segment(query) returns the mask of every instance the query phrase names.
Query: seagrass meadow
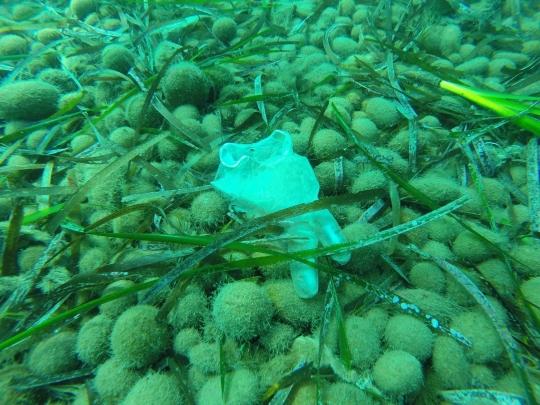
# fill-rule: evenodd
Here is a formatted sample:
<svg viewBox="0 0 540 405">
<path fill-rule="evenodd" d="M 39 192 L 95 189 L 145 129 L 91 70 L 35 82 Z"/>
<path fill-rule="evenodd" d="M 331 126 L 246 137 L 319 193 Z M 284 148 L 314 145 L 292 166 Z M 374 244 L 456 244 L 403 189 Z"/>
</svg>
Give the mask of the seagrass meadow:
<svg viewBox="0 0 540 405">
<path fill-rule="evenodd" d="M 534 405 L 540 403 L 540 106 L 540 0 L 412 0 L 212 1 L 94 0 L 2 1 L 0 9 L 0 404 L 95 405 L 396 405 L 407 404 Z"/>
</svg>

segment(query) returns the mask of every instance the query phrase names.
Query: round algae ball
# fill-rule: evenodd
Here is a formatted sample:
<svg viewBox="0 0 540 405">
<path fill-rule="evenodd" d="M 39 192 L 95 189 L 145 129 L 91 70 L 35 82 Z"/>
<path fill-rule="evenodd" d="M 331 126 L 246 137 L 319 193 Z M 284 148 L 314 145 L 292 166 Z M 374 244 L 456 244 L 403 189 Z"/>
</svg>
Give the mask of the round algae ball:
<svg viewBox="0 0 540 405">
<path fill-rule="evenodd" d="M 345 325 L 352 365 L 361 369 L 364 369 L 370 366 L 375 360 L 379 354 L 380 350 L 380 338 L 379 334 L 375 328 L 367 319 L 356 316 L 351 316 L 346 319 Z"/>
<path fill-rule="evenodd" d="M 382 129 L 391 127 L 397 124 L 400 119 L 400 114 L 393 103 L 389 100 L 381 97 L 376 97 L 366 100 L 364 103 L 364 110 L 370 120 L 374 122 L 378 128 L 382 128 Z"/>
<path fill-rule="evenodd" d="M 0 87 L 0 118 L 3 119 L 33 121 L 43 119 L 55 113 L 58 109 L 58 104 L 60 96 L 59 90 L 53 85 L 37 80 L 28 80 L 26 81 L 20 81 L 4 85 Z"/>
<path fill-rule="evenodd" d="M 451 327 L 461 333 L 471 341 L 474 346 L 467 351 L 468 360 L 481 364 L 496 360 L 504 353 L 504 348 L 499 336 L 490 318 L 484 312 L 476 311 L 461 313 L 452 319 Z"/>
<path fill-rule="evenodd" d="M 453 243 L 452 250 L 459 257 L 468 259 L 473 262 L 477 263 L 488 259 L 498 251 L 486 244 L 475 235 L 465 229 L 463 232 L 459 233 Z M 481 233 L 496 244 L 504 241 L 504 236 L 496 234 L 494 232 L 486 231 Z"/>
<path fill-rule="evenodd" d="M 324 161 L 313 169 L 320 186 L 320 190 L 326 195 L 331 195 L 337 193 L 350 186 L 357 174 L 356 165 L 347 159 L 343 159 L 343 180 L 340 185 L 336 185 L 336 171 L 334 162 L 330 161 Z"/>
<path fill-rule="evenodd" d="M 352 251 L 351 258 L 348 263 L 343 267 L 358 274 L 363 274 L 377 266 L 378 258 L 383 251 L 384 247 L 383 243 L 378 243 Z M 348 241 L 355 241 L 367 238 L 377 233 L 378 229 L 375 225 L 364 222 L 356 222 L 346 226 L 343 231 Z"/>
<path fill-rule="evenodd" d="M 176 305 L 169 315 L 169 321 L 176 331 L 189 327 L 199 327 L 209 315 L 208 300 L 203 290 L 193 286 L 189 286 L 186 290 L 186 295 L 179 299 Z"/>
<path fill-rule="evenodd" d="M 529 267 L 526 267 L 520 263 L 516 261 L 516 269 L 521 275 L 528 276 L 540 276 L 540 245 L 534 244 L 531 245 L 523 244 L 515 247 L 511 250 L 511 255 L 521 262 Z"/>
<path fill-rule="evenodd" d="M 125 113 L 125 118 L 128 123 L 134 128 L 138 126 L 142 110 L 145 100 L 145 94 L 138 94 L 130 99 L 127 103 Z M 150 104 L 147 109 L 144 116 L 142 126 L 145 127 L 158 128 L 162 120 L 161 116 L 154 107 Z"/>
<path fill-rule="evenodd" d="M 269 296 L 276 307 L 277 313 L 282 320 L 290 324 L 294 327 L 301 327 L 312 326 L 318 321 L 324 305 L 323 299 L 320 294 L 309 300 L 300 298 L 294 289 L 293 282 L 289 279 L 283 279 L 281 280 L 272 280 L 265 283 L 264 287 Z"/>
<path fill-rule="evenodd" d="M 515 283 L 510 270 L 504 262 L 499 259 L 491 259 L 481 263 L 477 266 L 483 276 L 488 280 L 498 293 L 504 296 L 507 296 L 515 290 Z"/>
<path fill-rule="evenodd" d="M 406 351 L 416 357 L 419 361 L 423 361 L 429 358 L 432 352 L 434 338 L 430 330 L 426 324 L 412 316 L 408 315 L 395 315 L 389 321 L 386 327 L 385 334 L 385 338 L 390 349 Z"/>
<path fill-rule="evenodd" d="M 221 41 L 225 43 L 229 43 L 236 35 L 237 31 L 237 25 L 235 21 L 231 18 L 227 17 L 217 18 L 212 27 L 212 33 Z"/>
<path fill-rule="evenodd" d="M 388 351 L 379 358 L 375 364 L 373 370 L 373 375 L 376 385 L 384 392 L 397 397 L 416 392 L 421 388 L 423 381 L 422 367 L 420 362 L 413 356 L 406 351 Z"/>
<path fill-rule="evenodd" d="M 126 368 L 141 368 L 149 365 L 158 359 L 163 355 L 169 344 L 169 333 L 166 324 L 156 322 L 155 318 L 158 312 L 157 308 L 145 305 L 138 305 L 127 310 L 119 317 L 114 326 L 111 336 L 111 344 L 112 350 L 118 361 Z"/>
<path fill-rule="evenodd" d="M 294 340 L 298 333 L 293 327 L 287 324 L 277 323 L 273 323 L 267 332 L 263 335 L 262 335 L 260 340 L 263 345 L 270 353 L 275 354 L 283 353 L 290 348 Z"/>
<path fill-rule="evenodd" d="M 36 37 L 38 41 L 45 45 L 62 38 L 62 34 L 59 30 L 51 28 L 45 28 L 38 31 Z"/>
<path fill-rule="evenodd" d="M 175 353 L 183 356 L 187 356 L 189 350 L 193 347 L 197 345 L 201 342 L 201 336 L 198 330 L 194 328 L 185 328 L 178 333 L 174 339 L 173 346 Z"/>
<path fill-rule="evenodd" d="M 194 221 L 204 226 L 209 226 L 213 227 L 224 221 L 227 210 L 227 205 L 224 199 L 214 191 L 210 191 L 198 195 L 193 201 L 191 207 L 191 213 Z"/>
<path fill-rule="evenodd" d="M 331 129 L 323 129 L 316 132 L 313 138 L 312 143 L 313 150 L 315 155 L 317 159 L 325 159 L 331 157 L 340 153 L 347 145 L 344 137 L 337 132 Z"/>
<path fill-rule="evenodd" d="M 351 127 L 353 130 L 357 132 L 363 137 L 370 141 L 375 141 L 379 131 L 375 123 L 371 120 L 367 118 L 364 118 L 356 118 L 352 120 Z"/>
<path fill-rule="evenodd" d="M 167 373 L 151 373 L 137 381 L 121 405 L 177 405 L 184 404 L 184 400 L 181 394 L 179 382 L 174 375 Z"/>
<path fill-rule="evenodd" d="M 133 142 L 135 138 L 136 131 L 132 128 L 127 126 L 120 126 L 115 129 L 110 133 L 109 138 L 112 141 L 125 148 L 130 148 L 133 146 Z"/>
<path fill-rule="evenodd" d="M 362 390 L 355 386 L 344 382 L 338 382 L 331 385 L 328 389 L 323 391 L 324 404 L 329 405 L 373 405 L 374 403 L 372 399 Z"/>
<path fill-rule="evenodd" d="M 123 45 L 116 44 L 112 44 L 105 47 L 102 52 L 102 63 L 105 68 L 115 70 L 123 73 L 127 73 L 130 68 L 134 65 L 134 56 L 132 52 Z"/>
<path fill-rule="evenodd" d="M 121 364 L 114 358 L 111 358 L 97 368 L 97 369 L 94 381 L 94 386 L 96 390 L 105 404 L 118 404 L 123 400 L 140 377 L 139 373 L 135 371 L 123 368 Z"/>
<path fill-rule="evenodd" d="M 231 338 L 243 340 L 247 340 L 259 335 L 267 328 L 274 313 L 274 307 L 270 298 L 263 288 L 254 283 L 248 282 L 236 282 L 225 285 L 219 292 L 213 303 L 213 309 L 212 314 L 216 323 L 221 331 Z"/>
<path fill-rule="evenodd" d="M 73 12 L 77 17 L 78 19 L 82 20 L 88 15 L 96 10 L 97 6 L 94 0 L 71 0 L 70 7 Z"/>
<path fill-rule="evenodd" d="M 219 358 L 220 349 L 218 343 L 201 342 L 188 349 L 187 356 L 191 365 L 197 367 L 204 373 L 214 375 L 219 373 L 220 369 L 220 363 Z"/>
<path fill-rule="evenodd" d="M 439 293 L 444 291 L 446 278 L 444 274 L 437 265 L 430 262 L 419 262 L 414 265 L 411 270 L 409 276 L 411 283 L 414 287 Z"/>
<path fill-rule="evenodd" d="M 456 340 L 447 336 L 438 336 L 435 340 L 432 359 L 433 367 L 441 385 L 446 389 L 464 389 L 469 388 L 471 377 L 470 365 L 462 347 Z"/>
<path fill-rule="evenodd" d="M 65 331 L 52 336 L 48 339 L 37 344 L 33 351 L 29 354 L 28 367 L 32 373 L 40 375 L 48 375 L 57 374 L 74 370 L 79 364 L 75 351 L 77 336 L 75 332 L 69 331 Z"/>
<path fill-rule="evenodd" d="M 0 56 L 14 55 L 25 54 L 27 51 L 28 44 L 25 39 L 17 35 L 8 34 L 0 37 Z"/>
<path fill-rule="evenodd" d="M 115 319 L 127 309 L 133 306 L 137 303 L 137 297 L 133 294 L 129 294 L 112 301 L 104 303 L 100 305 L 100 313 L 112 319 Z M 129 280 L 118 280 L 108 285 L 102 292 L 102 297 L 121 290 L 135 286 L 136 284 Z"/>
<path fill-rule="evenodd" d="M 333 51 L 337 54 L 342 58 L 346 58 L 356 53 L 358 53 L 360 48 L 358 42 L 346 36 L 339 36 L 333 39 L 332 44 Z"/>
<path fill-rule="evenodd" d="M 76 351 L 79 359 L 86 363 L 94 366 L 101 363 L 106 360 L 109 354 L 110 348 L 109 340 L 113 325 L 113 321 L 109 318 L 103 315 L 98 315 L 83 324 L 77 336 L 76 347 Z"/>
<path fill-rule="evenodd" d="M 524 296 L 527 300 L 533 304 L 532 306 L 533 310 L 536 314 L 536 316 L 540 318 L 540 277 L 534 277 L 521 284 L 520 288 Z"/>
<path fill-rule="evenodd" d="M 221 383 L 221 376 L 216 376 L 208 379 L 202 388 L 197 394 L 197 404 L 204 405 L 222 405 L 226 404 L 235 405 L 252 405 L 259 404 L 260 396 L 262 394 L 259 381 L 255 373 L 247 369 L 243 368 L 234 371 L 228 374 L 225 379 L 227 383 L 228 392 L 226 402 L 223 402 Z"/>
<path fill-rule="evenodd" d="M 53 68 L 48 68 L 41 71 L 39 75 L 39 80 L 46 82 L 58 88 L 63 92 L 71 92 L 77 90 L 77 88 L 75 84 L 68 74 L 63 71 L 64 70 Z"/>
<path fill-rule="evenodd" d="M 357 193 L 365 191 L 372 190 L 378 188 L 386 188 L 387 182 L 387 177 L 384 173 L 379 170 L 369 170 L 359 174 L 354 181 L 350 189 L 351 193 Z"/>
<path fill-rule="evenodd" d="M 210 82 L 201 69 L 194 64 L 189 62 L 183 62 L 170 66 L 163 79 L 163 92 L 168 102 L 174 107 L 185 104 L 192 104 L 199 108 L 203 106 L 207 101 L 210 89 Z"/>
</svg>

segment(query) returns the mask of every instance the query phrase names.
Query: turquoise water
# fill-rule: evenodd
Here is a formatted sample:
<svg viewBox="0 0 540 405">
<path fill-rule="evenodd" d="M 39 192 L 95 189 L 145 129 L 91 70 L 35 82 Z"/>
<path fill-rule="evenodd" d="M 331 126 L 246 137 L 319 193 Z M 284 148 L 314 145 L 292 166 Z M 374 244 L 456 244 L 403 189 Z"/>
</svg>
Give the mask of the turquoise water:
<svg viewBox="0 0 540 405">
<path fill-rule="evenodd" d="M 248 405 L 257 404 L 536 404 L 540 399 L 538 370 L 540 301 L 540 195 L 538 157 L 540 73 L 540 2 L 531 0 L 481 1 L 426 0 L 245 2 L 199 1 L 169 2 L 73 0 L 46 2 L 3 2 L 0 6 L 0 237 L 0 404 Z"/>
</svg>

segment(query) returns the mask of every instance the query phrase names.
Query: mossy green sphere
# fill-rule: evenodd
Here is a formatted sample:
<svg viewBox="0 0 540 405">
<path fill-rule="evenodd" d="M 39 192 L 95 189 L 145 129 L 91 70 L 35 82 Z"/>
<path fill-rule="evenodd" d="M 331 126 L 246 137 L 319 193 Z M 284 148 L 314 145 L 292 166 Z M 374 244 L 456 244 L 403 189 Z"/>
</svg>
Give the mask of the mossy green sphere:
<svg viewBox="0 0 540 405">
<path fill-rule="evenodd" d="M 392 396 L 398 397 L 416 392 L 422 387 L 423 381 L 423 376 L 421 363 L 413 356 L 407 352 L 398 350 L 396 351 L 388 351 L 377 360 L 373 369 L 373 375 L 375 383 L 383 392 Z"/>
<path fill-rule="evenodd" d="M 120 126 L 110 133 L 109 138 L 110 140 L 123 147 L 128 149 L 134 146 L 133 142 L 135 138 L 136 131 L 133 128 L 125 126 Z"/>
<path fill-rule="evenodd" d="M 351 258 L 348 263 L 343 266 L 348 270 L 354 272 L 357 274 L 363 274 L 376 268 L 378 263 L 378 259 L 384 248 L 384 243 L 377 243 L 372 245 L 351 251 Z M 342 229 L 348 241 L 356 241 L 367 238 L 379 232 L 378 229 L 375 225 L 365 222 L 355 222 Z"/>
<path fill-rule="evenodd" d="M 37 14 L 41 11 L 40 5 L 30 2 L 22 2 L 18 4 L 15 4 L 12 8 L 12 20 L 18 21 L 29 20 L 35 18 Z"/>
<path fill-rule="evenodd" d="M 227 44 L 236 36 L 237 30 L 237 25 L 235 21 L 231 18 L 227 17 L 222 17 L 217 19 L 214 23 L 212 27 L 212 33 L 221 41 Z"/>
<path fill-rule="evenodd" d="M 50 28 L 44 28 L 40 30 L 37 33 L 36 37 L 38 41 L 45 45 L 62 38 L 62 35 L 60 31 L 56 29 Z"/>
<path fill-rule="evenodd" d="M 113 321 L 109 318 L 103 315 L 98 315 L 83 324 L 77 336 L 76 347 L 76 351 L 79 358 L 82 361 L 93 366 L 101 363 L 108 358 L 110 350 L 110 342 L 109 340 L 113 325 Z"/>
<path fill-rule="evenodd" d="M 450 326 L 464 335 L 472 342 L 473 346 L 467 350 L 467 358 L 474 363 L 483 364 L 488 362 L 495 361 L 504 353 L 504 347 L 492 321 L 483 311 L 473 311 L 462 313 L 453 318 Z"/>
<path fill-rule="evenodd" d="M 346 36 L 339 36 L 334 38 L 332 42 L 332 48 L 334 52 L 342 58 L 346 58 L 354 54 L 359 52 L 360 48 L 358 42 Z"/>
<path fill-rule="evenodd" d="M 380 97 L 375 97 L 365 101 L 363 105 L 365 111 L 369 119 L 375 123 L 377 127 L 383 129 L 391 127 L 397 124 L 400 120 L 401 116 L 394 104 L 390 100 Z"/>
<path fill-rule="evenodd" d="M 0 118 L 5 119 L 16 120 L 35 121 L 46 118 L 57 112 L 60 95 L 60 91 L 54 85 L 37 80 L 27 80 L 7 84 L 0 87 Z"/>
<path fill-rule="evenodd" d="M 471 380 L 471 368 L 461 344 L 451 337 L 445 336 L 440 336 L 435 339 L 432 360 L 433 368 L 441 385 L 446 389 L 464 389 L 468 388 Z"/>
<path fill-rule="evenodd" d="M 137 297 L 132 294 L 128 294 L 114 300 L 104 303 L 99 306 L 99 311 L 104 315 L 112 319 L 118 318 L 124 311 L 137 303 Z M 118 280 L 108 285 L 101 294 L 102 297 L 127 288 L 135 286 L 135 282 L 128 280 Z"/>
<path fill-rule="evenodd" d="M 354 385 L 343 382 L 337 382 L 329 386 L 328 390 L 323 390 L 323 403 L 326 405 L 372 405 L 375 403 L 368 394 Z"/>
<path fill-rule="evenodd" d="M 324 159 L 332 157 L 337 157 L 343 150 L 347 145 L 345 138 L 341 134 L 331 129 L 323 129 L 316 132 L 312 140 L 312 145 L 314 154 L 317 159 Z"/>
<path fill-rule="evenodd" d="M 255 405 L 260 403 L 260 397 L 262 394 L 259 381 L 257 376 L 253 371 L 242 368 L 226 374 L 225 380 L 228 388 L 228 392 L 225 403 L 223 400 L 221 385 L 221 376 L 216 376 L 208 379 L 200 391 L 197 392 L 197 404 L 202 405 Z"/>
<path fill-rule="evenodd" d="M 427 360 L 432 354 L 434 337 L 429 328 L 424 322 L 410 315 L 395 315 L 389 320 L 385 330 L 385 338 L 389 348 L 393 350 L 403 350 L 413 355 L 421 362 Z"/>
<path fill-rule="evenodd" d="M 372 190 L 379 188 L 385 188 L 388 182 L 388 178 L 382 171 L 378 170 L 369 170 L 361 173 L 355 178 L 350 189 L 351 193 L 357 193 L 365 191 Z"/>
<path fill-rule="evenodd" d="M 70 7 L 73 12 L 77 18 L 81 20 L 97 9 L 97 5 L 94 0 L 71 0 Z"/>
<path fill-rule="evenodd" d="M 522 244 L 511 249 L 511 254 L 516 260 L 515 265 L 517 272 L 523 276 L 528 277 L 540 276 L 540 244 L 535 243 L 531 244 Z M 526 266 L 522 265 L 523 262 Z"/>
<path fill-rule="evenodd" d="M 96 374 L 94 380 L 94 386 L 105 405 L 115 405 L 120 403 L 127 395 L 136 382 L 141 378 L 140 374 L 135 371 L 123 368 L 121 364 L 115 358 L 111 358 L 97 368 Z"/>
<path fill-rule="evenodd" d="M 184 328 L 193 327 L 198 327 L 203 323 L 204 319 L 208 318 L 210 314 L 208 307 L 208 300 L 203 290 L 194 286 L 189 286 L 186 290 L 185 295 L 179 299 L 176 305 L 170 313 L 169 316 L 169 322 L 177 332 Z"/>
<path fill-rule="evenodd" d="M 282 279 L 280 280 L 270 280 L 265 283 L 264 288 L 276 307 L 277 313 L 280 318 L 294 327 L 299 328 L 313 326 L 319 321 L 321 312 L 324 306 L 324 297 L 320 294 L 309 300 L 303 299 L 298 296 L 290 279 Z"/>
<path fill-rule="evenodd" d="M 165 352 L 169 345 L 169 333 L 166 324 L 157 322 L 155 318 L 158 312 L 157 308 L 145 305 L 138 305 L 127 310 L 119 317 L 114 326 L 111 336 L 111 345 L 113 353 L 119 362 L 126 368 L 140 368 L 148 366 L 161 357 Z"/>
<path fill-rule="evenodd" d="M 0 37 L 0 56 L 16 55 L 25 54 L 27 51 L 28 46 L 28 42 L 23 38 L 17 35 L 8 34 Z"/>
<path fill-rule="evenodd" d="M 521 284 L 520 288 L 524 296 L 527 300 L 533 304 L 532 308 L 536 315 L 536 316 L 540 318 L 540 277 L 534 277 Z"/>
<path fill-rule="evenodd" d="M 180 384 L 177 377 L 169 373 L 152 373 L 151 373 L 140 379 L 132 388 L 122 403 L 122 405 L 183 405 L 185 402 L 180 390 Z"/>
<path fill-rule="evenodd" d="M 364 370 L 373 364 L 380 352 L 380 336 L 375 328 L 367 319 L 356 316 L 349 316 L 346 320 L 345 325 L 351 360 L 351 364 L 361 370 Z"/>
<path fill-rule="evenodd" d="M 452 250 L 458 257 L 470 260 L 475 263 L 483 261 L 498 253 L 496 249 L 485 243 L 473 233 L 466 230 L 460 232 L 453 242 Z M 474 227 L 475 230 L 492 242 L 500 246 L 504 246 L 508 241 L 507 237 L 503 234 L 492 231 L 485 228 L 478 227 Z"/>
<path fill-rule="evenodd" d="M 174 352 L 179 355 L 187 356 L 190 349 L 197 345 L 201 342 L 201 335 L 197 329 L 193 328 L 185 328 L 179 331 L 174 339 L 173 346 Z"/>
<path fill-rule="evenodd" d="M 200 342 L 187 350 L 187 356 L 191 365 L 197 367 L 204 373 L 208 375 L 214 375 L 219 373 L 220 369 L 220 348 L 218 343 Z"/>
<path fill-rule="evenodd" d="M 423 176 L 425 177 L 416 178 L 410 181 L 410 184 L 426 195 L 440 204 L 443 205 L 453 201 L 461 197 L 464 193 L 461 187 L 456 181 L 447 178 L 430 176 Z"/>
<path fill-rule="evenodd" d="M 410 282 L 414 287 L 439 293 L 444 292 L 446 281 L 446 277 L 440 268 L 432 262 L 419 262 L 412 267 L 409 276 Z"/>
<path fill-rule="evenodd" d="M 60 69 L 52 68 L 48 68 L 41 71 L 38 77 L 42 81 L 50 84 L 56 87 L 63 92 L 69 92 L 74 91 L 78 88 L 74 82 L 67 73 Z"/>
<path fill-rule="evenodd" d="M 210 81 L 215 92 L 217 97 L 225 86 L 229 85 L 234 82 L 234 77 L 231 71 L 226 67 L 222 65 L 217 65 L 205 69 L 204 72 L 207 77 Z"/>
<path fill-rule="evenodd" d="M 488 280 L 498 293 L 504 296 L 508 296 L 515 291 L 516 285 L 512 276 L 511 270 L 507 267 L 506 263 L 499 259 L 491 259 L 481 263 L 477 266 L 482 275 Z"/>
<path fill-rule="evenodd" d="M 324 161 L 313 169 L 319 183 L 321 192 L 327 195 L 331 195 L 342 192 L 346 189 L 350 187 L 357 174 L 356 164 L 347 159 L 343 159 L 343 175 L 341 184 L 336 189 L 336 171 L 334 162 L 330 161 Z"/>
<path fill-rule="evenodd" d="M 277 323 L 273 323 L 269 329 L 262 335 L 260 340 L 263 346 L 272 354 L 277 354 L 282 353 L 289 349 L 298 333 L 293 327 L 287 324 Z"/>
<path fill-rule="evenodd" d="M 375 123 L 371 120 L 367 118 L 361 118 L 356 118 L 352 120 L 351 127 L 354 131 L 358 132 L 361 136 L 371 141 L 375 141 L 379 131 Z"/>
<path fill-rule="evenodd" d="M 30 354 L 27 365 L 31 372 L 35 374 L 47 376 L 71 371 L 77 368 L 79 364 L 75 350 L 77 337 L 77 333 L 70 331 L 65 331 L 57 334 L 37 344 Z"/>
<path fill-rule="evenodd" d="M 214 227 L 223 222 L 227 211 L 227 205 L 224 199 L 214 191 L 208 191 L 210 192 L 205 192 L 197 196 L 193 201 L 191 207 L 191 212 L 193 220 L 200 225 L 210 227 Z"/>
<path fill-rule="evenodd" d="M 134 65 L 134 56 L 132 52 L 123 45 L 116 44 L 112 44 L 105 47 L 102 51 L 102 61 L 103 67 L 117 71 L 123 73 L 127 73 L 130 68 Z"/>
<path fill-rule="evenodd" d="M 201 69 L 194 64 L 189 62 L 182 62 L 177 64 L 170 66 L 165 75 L 162 82 L 163 92 L 168 103 L 173 107 L 185 104 L 192 104 L 199 108 L 203 107 L 207 101 L 210 89 L 210 82 Z"/>
<path fill-rule="evenodd" d="M 17 261 L 20 269 L 23 273 L 31 271 L 33 267 L 37 261 L 42 255 L 45 250 L 45 247 L 41 245 L 37 245 L 35 246 L 31 246 L 21 251 L 18 256 Z"/>
<path fill-rule="evenodd" d="M 125 117 L 128 122 L 132 128 L 136 128 L 139 123 L 140 117 L 145 100 L 146 96 L 145 94 L 138 94 L 129 100 L 126 105 L 125 113 Z M 152 105 L 150 104 L 147 109 L 144 116 L 142 126 L 145 127 L 156 128 L 160 125 L 162 121 L 162 117 Z"/>
<path fill-rule="evenodd" d="M 219 328 L 225 335 L 238 340 L 248 340 L 261 334 L 269 325 L 271 319 L 275 311 L 272 301 L 263 288 L 252 282 L 233 282 L 222 287 L 214 300 L 212 313 L 214 320 Z"/>
</svg>

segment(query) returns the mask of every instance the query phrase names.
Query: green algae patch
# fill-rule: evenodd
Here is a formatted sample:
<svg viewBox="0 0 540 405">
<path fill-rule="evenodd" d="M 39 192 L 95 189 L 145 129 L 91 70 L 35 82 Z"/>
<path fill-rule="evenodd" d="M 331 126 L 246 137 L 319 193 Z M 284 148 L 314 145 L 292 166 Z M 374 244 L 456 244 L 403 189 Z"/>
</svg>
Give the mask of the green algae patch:
<svg viewBox="0 0 540 405">
<path fill-rule="evenodd" d="M 11 83 L 0 87 L 0 118 L 10 120 L 16 120 L 37 121 L 49 117 L 58 111 L 58 106 L 60 95 L 58 88 L 48 83 L 36 80 L 28 80 Z"/>
</svg>

